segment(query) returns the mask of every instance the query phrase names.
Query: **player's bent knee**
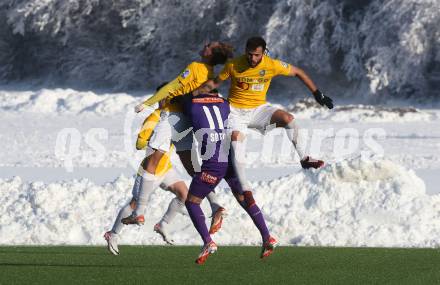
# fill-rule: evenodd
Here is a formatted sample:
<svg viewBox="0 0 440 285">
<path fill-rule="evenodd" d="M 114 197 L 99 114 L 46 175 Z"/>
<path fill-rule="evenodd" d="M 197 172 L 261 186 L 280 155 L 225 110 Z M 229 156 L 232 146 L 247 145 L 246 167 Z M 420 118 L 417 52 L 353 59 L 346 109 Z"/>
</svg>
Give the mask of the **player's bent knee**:
<svg viewBox="0 0 440 285">
<path fill-rule="evenodd" d="M 277 110 L 272 116 L 271 120 L 271 124 L 276 124 L 276 127 L 286 127 L 294 118 L 295 117 L 291 114 L 283 110 Z"/>
<path fill-rule="evenodd" d="M 183 202 L 187 199 L 188 191 L 186 184 L 182 181 L 180 181 L 174 184 L 170 187 L 173 193 L 175 193 L 179 200 Z"/>
<path fill-rule="evenodd" d="M 196 204 L 200 204 L 202 201 L 202 199 L 198 197 L 191 194 L 188 194 L 186 200 L 188 202 L 194 203 Z"/>
<path fill-rule="evenodd" d="M 152 174 L 154 174 L 161 159 L 164 154 L 163 152 L 156 150 L 152 153 L 152 154 L 143 160 L 142 165 L 143 169 L 148 172 Z"/>
<path fill-rule="evenodd" d="M 285 121 L 286 125 L 290 123 L 290 122 L 294 120 L 294 116 L 292 114 L 288 113 L 287 114 L 286 118 L 285 116 Z"/>
<path fill-rule="evenodd" d="M 243 194 L 247 209 L 248 208 L 249 208 L 253 206 L 254 204 L 255 206 L 255 201 L 253 197 L 253 195 L 251 191 L 244 191 L 244 193 Z"/>
<path fill-rule="evenodd" d="M 185 202 L 187 199 L 187 192 L 179 192 L 177 193 L 176 194 L 176 195 L 180 201 Z"/>
<path fill-rule="evenodd" d="M 294 119 L 293 115 L 292 115 L 289 113 L 285 112 L 282 116 L 280 122 L 280 127 L 285 127 Z"/>
</svg>

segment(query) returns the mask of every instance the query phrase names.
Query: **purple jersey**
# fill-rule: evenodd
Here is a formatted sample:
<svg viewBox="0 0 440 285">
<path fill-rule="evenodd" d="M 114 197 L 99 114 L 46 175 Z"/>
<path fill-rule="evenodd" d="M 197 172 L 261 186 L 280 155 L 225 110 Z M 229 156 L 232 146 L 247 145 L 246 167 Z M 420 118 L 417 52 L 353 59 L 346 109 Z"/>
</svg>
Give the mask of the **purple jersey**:
<svg viewBox="0 0 440 285">
<path fill-rule="evenodd" d="M 230 111 L 229 103 L 224 98 L 208 95 L 200 95 L 198 96 L 182 96 L 182 104 L 185 115 L 191 120 L 196 141 L 198 142 L 202 161 L 201 171 L 195 174 L 192 180 L 189 191 L 193 195 L 203 199 L 210 192 L 214 190 L 215 186 L 224 178 L 234 193 L 242 194 L 243 190 L 234 171 L 232 166 L 229 162 L 230 138 L 230 134 L 226 129 L 227 121 Z"/>
<path fill-rule="evenodd" d="M 220 97 L 208 95 L 201 95 L 193 97 L 188 97 L 183 103 L 183 108 L 184 112 L 190 119 L 192 123 L 194 135 L 199 145 L 200 154 L 202 159 L 202 171 L 208 171 L 212 174 L 222 176 L 223 169 L 227 167 L 230 142 L 230 138 L 227 136 L 226 125 L 230 110 L 229 103 L 224 99 Z"/>
</svg>

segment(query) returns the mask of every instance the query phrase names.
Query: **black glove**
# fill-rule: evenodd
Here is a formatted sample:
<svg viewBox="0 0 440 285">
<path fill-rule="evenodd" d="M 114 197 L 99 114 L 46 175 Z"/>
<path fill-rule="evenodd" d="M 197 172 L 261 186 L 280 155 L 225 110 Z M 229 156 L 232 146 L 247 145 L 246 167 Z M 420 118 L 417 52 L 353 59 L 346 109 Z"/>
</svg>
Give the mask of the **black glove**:
<svg viewBox="0 0 440 285">
<path fill-rule="evenodd" d="M 329 97 L 325 96 L 321 91 L 317 89 L 314 93 L 313 91 L 313 95 L 315 99 L 320 105 L 324 106 L 324 105 L 331 109 L 333 108 L 333 100 Z"/>
</svg>

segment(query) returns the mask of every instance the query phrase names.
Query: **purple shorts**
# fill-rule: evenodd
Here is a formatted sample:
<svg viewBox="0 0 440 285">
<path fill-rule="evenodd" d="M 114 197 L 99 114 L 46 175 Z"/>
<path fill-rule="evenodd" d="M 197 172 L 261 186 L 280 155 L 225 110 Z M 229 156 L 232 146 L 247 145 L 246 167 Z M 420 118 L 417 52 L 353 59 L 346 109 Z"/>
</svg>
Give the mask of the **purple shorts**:
<svg viewBox="0 0 440 285">
<path fill-rule="evenodd" d="M 212 171 L 203 171 L 195 174 L 193 178 L 189 189 L 189 193 L 199 198 L 203 199 L 212 191 L 214 191 L 215 187 L 220 183 L 221 179 L 225 179 L 225 180 L 231 189 L 233 193 L 238 194 L 243 194 L 243 190 L 233 169 L 232 165 L 229 164 L 227 168 L 217 172 L 215 175 Z"/>
</svg>

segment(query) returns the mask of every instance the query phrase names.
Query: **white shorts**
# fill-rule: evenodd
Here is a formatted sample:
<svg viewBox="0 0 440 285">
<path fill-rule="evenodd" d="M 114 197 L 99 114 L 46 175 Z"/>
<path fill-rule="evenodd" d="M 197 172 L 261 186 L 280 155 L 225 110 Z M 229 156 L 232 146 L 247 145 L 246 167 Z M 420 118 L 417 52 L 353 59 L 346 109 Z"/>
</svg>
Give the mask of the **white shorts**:
<svg viewBox="0 0 440 285">
<path fill-rule="evenodd" d="M 171 169 L 164 174 L 164 175 L 159 177 L 154 186 L 153 189 L 157 189 L 159 187 L 167 191 L 171 189 L 169 187 L 178 182 L 183 181 L 177 172 L 172 168 Z M 135 180 L 135 184 L 132 190 L 132 197 L 137 200 L 139 196 L 142 185 L 142 176 L 138 175 L 137 175 Z M 144 193 L 146 195 L 150 193 Z"/>
<path fill-rule="evenodd" d="M 248 128 L 254 128 L 260 131 L 265 131 L 266 127 L 270 125 L 270 121 L 273 113 L 279 109 L 267 103 L 262 105 L 255 108 L 236 108 L 232 106 L 230 108 L 230 113 L 228 121 L 228 126 L 231 131 L 239 131 L 245 133 Z"/>
<path fill-rule="evenodd" d="M 172 142 L 175 146 L 176 150 L 177 151 L 191 150 L 192 146 L 193 140 L 192 128 L 190 120 L 182 113 L 178 112 L 170 112 L 162 111 L 161 114 L 160 120 L 156 126 L 150 139 L 148 145 L 150 148 L 158 150 L 164 152 L 168 152 L 170 148 Z"/>
</svg>

